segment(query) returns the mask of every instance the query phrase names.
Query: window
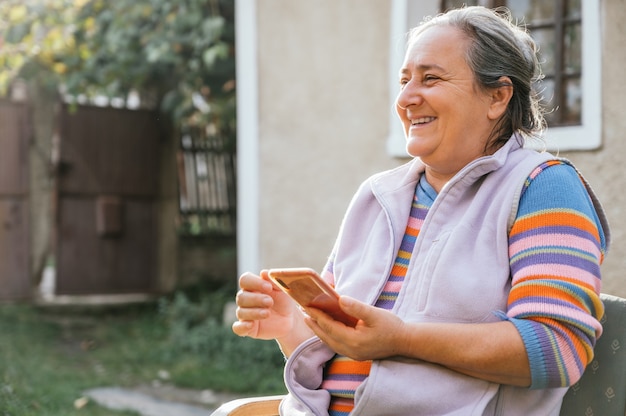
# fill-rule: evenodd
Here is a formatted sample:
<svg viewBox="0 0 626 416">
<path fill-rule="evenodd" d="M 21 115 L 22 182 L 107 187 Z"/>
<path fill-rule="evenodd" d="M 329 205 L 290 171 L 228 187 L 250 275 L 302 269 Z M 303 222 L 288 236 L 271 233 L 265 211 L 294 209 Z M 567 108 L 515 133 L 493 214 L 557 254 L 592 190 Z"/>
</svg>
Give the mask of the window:
<svg viewBox="0 0 626 416">
<path fill-rule="evenodd" d="M 489 7 L 507 6 L 515 20 L 524 24 L 540 47 L 539 55 L 545 79 L 535 87 L 541 93 L 543 105 L 548 109 L 547 120 L 550 126 L 580 125 L 582 121 L 582 108 L 581 75 L 582 25 L 580 0 L 560 0 L 549 2 L 537 0 L 513 1 L 473 1 L 443 0 L 441 9 L 446 10 L 450 8 L 462 6 L 462 4 L 475 5 L 482 3 Z"/>
<path fill-rule="evenodd" d="M 539 55 L 545 79 L 536 85 L 542 99 L 542 103 L 549 112 L 545 115 L 549 126 L 544 138 L 549 150 L 560 150 L 591 149 L 599 147 L 601 138 L 601 108 L 599 4 L 597 0 L 558 0 L 547 2 L 540 0 L 442 0 L 426 5 L 417 5 L 415 0 L 402 0 L 393 23 L 402 25 L 402 21 L 406 21 L 405 31 L 420 22 L 400 17 L 402 5 L 410 17 L 433 14 L 432 9 L 436 7 L 437 12 L 464 5 L 481 5 L 487 7 L 505 6 L 510 10 L 514 19 L 525 25 L 539 46 Z M 392 144 L 390 139 L 390 152 L 398 157 L 399 143 Z M 392 135 L 398 134 L 392 130 Z"/>
</svg>

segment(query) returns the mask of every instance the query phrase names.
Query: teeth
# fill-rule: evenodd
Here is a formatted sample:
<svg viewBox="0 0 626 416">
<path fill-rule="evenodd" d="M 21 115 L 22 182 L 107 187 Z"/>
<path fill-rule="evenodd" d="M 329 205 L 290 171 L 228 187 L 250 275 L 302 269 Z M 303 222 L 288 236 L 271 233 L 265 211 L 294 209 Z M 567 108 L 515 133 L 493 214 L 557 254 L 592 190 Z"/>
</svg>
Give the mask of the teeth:
<svg viewBox="0 0 626 416">
<path fill-rule="evenodd" d="M 422 124 L 427 123 L 435 119 L 435 117 L 422 117 L 420 118 L 411 120 L 411 123 L 414 124 Z"/>
</svg>

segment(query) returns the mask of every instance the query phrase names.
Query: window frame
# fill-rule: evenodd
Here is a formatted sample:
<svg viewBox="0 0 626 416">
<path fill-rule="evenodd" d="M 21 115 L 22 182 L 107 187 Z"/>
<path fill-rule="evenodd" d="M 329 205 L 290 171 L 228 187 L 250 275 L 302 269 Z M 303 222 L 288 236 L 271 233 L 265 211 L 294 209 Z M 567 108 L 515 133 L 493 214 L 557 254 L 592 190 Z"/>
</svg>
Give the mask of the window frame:
<svg viewBox="0 0 626 416">
<path fill-rule="evenodd" d="M 550 127 L 544 133 L 544 143 L 532 145 L 552 151 L 589 150 L 601 148 L 602 142 L 601 57 L 601 21 L 599 0 L 586 0 L 581 2 L 582 24 L 581 22 L 582 40 L 581 44 L 582 64 L 581 89 L 583 98 L 582 106 L 581 125 Z M 440 0 L 392 0 L 389 69 L 389 80 L 391 111 L 389 117 L 389 134 L 387 140 L 387 152 L 394 157 L 407 157 L 404 133 L 395 111 L 395 100 L 398 89 L 398 71 L 403 63 L 406 34 L 410 28 L 420 23 L 422 17 L 439 13 Z"/>
</svg>

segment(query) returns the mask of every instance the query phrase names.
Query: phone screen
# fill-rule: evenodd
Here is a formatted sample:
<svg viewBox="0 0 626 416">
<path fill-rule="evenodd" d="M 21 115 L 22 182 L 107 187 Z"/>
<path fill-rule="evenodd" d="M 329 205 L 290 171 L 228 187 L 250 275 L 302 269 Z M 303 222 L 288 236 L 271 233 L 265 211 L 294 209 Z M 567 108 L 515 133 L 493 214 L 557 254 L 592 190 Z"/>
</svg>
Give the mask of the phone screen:
<svg viewBox="0 0 626 416">
<path fill-rule="evenodd" d="M 340 321 L 347 325 L 354 327 L 358 320 L 351 316 L 346 314 L 339 306 L 339 296 L 333 288 L 317 274 L 314 270 L 305 268 L 296 268 L 294 269 L 271 269 L 268 273 L 270 278 L 274 283 L 303 307 L 313 307 L 322 310 L 335 319 Z"/>
</svg>

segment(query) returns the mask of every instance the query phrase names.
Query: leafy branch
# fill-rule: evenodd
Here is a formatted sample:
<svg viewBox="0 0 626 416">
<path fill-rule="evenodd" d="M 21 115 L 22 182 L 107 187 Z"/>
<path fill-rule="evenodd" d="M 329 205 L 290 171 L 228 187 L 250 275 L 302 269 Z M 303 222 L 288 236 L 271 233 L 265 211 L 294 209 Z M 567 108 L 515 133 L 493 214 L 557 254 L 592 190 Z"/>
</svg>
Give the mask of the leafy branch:
<svg viewBox="0 0 626 416">
<path fill-rule="evenodd" d="M 152 103 L 169 115 L 176 124 L 194 127 L 202 127 L 223 135 L 234 137 L 235 120 L 234 0 L 228 0 L 74 0 L 3 0 L 0 5 L 0 93 L 5 93 L 17 77 L 36 80 L 43 85 L 59 89 L 69 96 L 93 97 L 100 95 L 125 98 L 132 90 L 139 94 L 143 103 Z"/>
</svg>

